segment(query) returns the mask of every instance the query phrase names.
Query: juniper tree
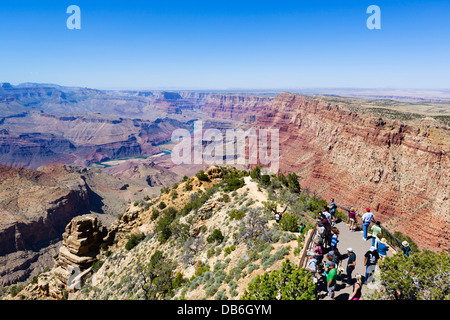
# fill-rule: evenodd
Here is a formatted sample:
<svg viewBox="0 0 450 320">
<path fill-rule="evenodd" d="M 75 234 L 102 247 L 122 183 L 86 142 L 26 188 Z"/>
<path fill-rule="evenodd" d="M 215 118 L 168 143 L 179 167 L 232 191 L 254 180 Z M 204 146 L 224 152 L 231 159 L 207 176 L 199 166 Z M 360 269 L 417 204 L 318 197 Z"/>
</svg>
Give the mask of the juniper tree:
<svg viewBox="0 0 450 320">
<path fill-rule="evenodd" d="M 291 263 L 289 259 L 285 259 L 280 270 L 275 270 L 270 273 L 266 272 L 264 274 L 256 276 L 249 284 L 243 295 L 241 296 L 241 300 L 316 300 L 315 289 L 315 285 L 312 279 L 311 273 L 307 272 L 304 268 L 298 269 L 295 264 Z"/>
</svg>

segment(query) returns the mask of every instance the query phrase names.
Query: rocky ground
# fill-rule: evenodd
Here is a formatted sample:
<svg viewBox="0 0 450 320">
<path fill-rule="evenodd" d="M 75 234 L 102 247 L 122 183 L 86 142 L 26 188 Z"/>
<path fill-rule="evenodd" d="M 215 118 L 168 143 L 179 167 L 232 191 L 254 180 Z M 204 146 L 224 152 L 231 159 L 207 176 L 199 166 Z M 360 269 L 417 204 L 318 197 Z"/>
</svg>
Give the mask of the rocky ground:
<svg viewBox="0 0 450 320">
<path fill-rule="evenodd" d="M 280 268 L 282 261 L 287 258 L 294 263 L 298 262 L 303 243 L 297 241 L 298 233 L 281 230 L 271 213 L 265 211 L 263 203 L 268 200 L 267 190 L 248 177 L 244 179 L 245 183 L 242 187 L 232 192 L 225 191 L 217 185 L 223 182 L 219 168 L 208 171 L 211 182 L 201 181 L 195 177 L 177 185 L 168 193 L 149 201 L 151 205 L 146 209 L 142 206 L 131 205 L 117 222 L 113 224 L 103 236 L 114 234 L 114 243 L 108 246 L 104 245 L 97 256 L 93 275 L 86 278 L 80 290 L 68 290 L 58 296 L 55 292 L 61 291 L 61 281 L 57 282 L 57 268 L 61 269 L 61 263 L 56 263 L 57 267 L 41 275 L 35 283 L 30 285 L 20 292 L 22 298 L 31 299 L 54 299 L 66 294 L 66 299 L 145 299 L 143 270 L 157 250 L 162 251 L 166 259 L 176 263 L 173 274 L 180 274 L 185 282 L 176 291 L 171 293 L 171 298 L 200 299 L 228 298 L 237 300 L 247 287 L 249 282 L 255 275 Z M 194 195 L 203 194 L 212 188 L 215 190 L 201 207 L 180 215 L 171 223 L 173 234 L 167 241 L 160 241 L 161 232 L 157 228 L 164 215 L 161 203 L 178 211 L 183 209 Z M 75 233 L 70 231 L 81 220 L 77 218 L 67 227 L 63 244 L 55 261 L 64 261 L 63 256 L 67 256 L 68 240 L 72 233 L 73 243 L 79 243 Z M 267 243 L 260 247 L 251 247 L 252 241 L 246 240 L 241 233 L 249 228 L 267 236 Z M 131 249 L 126 246 L 132 234 L 137 235 L 142 234 L 142 240 Z M 220 230 L 224 238 L 220 241 L 207 241 L 214 230 Z M 251 226 L 252 212 L 257 221 L 257 225 Z M 306 214 L 302 219 L 306 222 L 314 220 Z M 174 226 L 186 226 L 185 233 L 181 231 Z M 192 185 L 192 190 L 185 190 L 187 185 Z M 237 211 L 242 213 L 236 216 Z"/>
</svg>

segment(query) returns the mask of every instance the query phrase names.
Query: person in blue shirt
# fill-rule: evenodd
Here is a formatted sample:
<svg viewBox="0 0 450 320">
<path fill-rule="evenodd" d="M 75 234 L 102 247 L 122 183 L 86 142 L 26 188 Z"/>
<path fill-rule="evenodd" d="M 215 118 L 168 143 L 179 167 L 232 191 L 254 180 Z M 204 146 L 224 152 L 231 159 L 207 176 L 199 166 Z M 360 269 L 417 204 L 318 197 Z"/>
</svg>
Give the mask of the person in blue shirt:
<svg viewBox="0 0 450 320">
<path fill-rule="evenodd" d="M 332 199 L 330 204 L 329 205 L 330 212 L 331 216 L 331 221 L 332 225 L 334 225 L 336 220 L 335 215 L 337 207 L 335 203 L 335 201 L 336 200 Z"/>
<path fill-rule="evenodd" d="M 339 229 L 335 228 L 334 227 L 331 231 L 332 235 L 331 240 L 331 251 L 334 251 L 337 246 L 338 241 L 339 243 L 338 237 L 339 233 Z"/>
<path fill-rule="evenodd" d="M 401 249 L 406 256 L 409 257 L 410 252 L 411 250 L 409 246 L 409 243 L 407 241 L 403 241 L 402 244 L 403 247 Z"/>
<path fill-rule="evenodd" d="M 389 249 L 389 247 L 385 238 L 382 238 L 381 241 L 378 242 L 378 252 L 380 256 L 381 259 L 384 259 L 386 256 Z"/>
</svg>

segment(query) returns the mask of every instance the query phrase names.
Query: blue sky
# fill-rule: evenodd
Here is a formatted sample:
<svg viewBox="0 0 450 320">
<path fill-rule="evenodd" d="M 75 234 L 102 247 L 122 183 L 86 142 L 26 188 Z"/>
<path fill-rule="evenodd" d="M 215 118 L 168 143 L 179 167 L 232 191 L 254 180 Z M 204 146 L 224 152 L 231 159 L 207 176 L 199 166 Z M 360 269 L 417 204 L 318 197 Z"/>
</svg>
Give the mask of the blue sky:
<svg viewBox="0 0 450 320">
<path fill-rule="evenodd" d="M 338 1 L 185 1 L 61 1 L 8 1 L 0 0 L 0 80 L 17 84 L 24 82 L 39 82 L 98 88 L 158 88 L 219 89 L 239 88 L 250 89 L 337 87 L 384 88 L 450 88 L 450 1 L 379 1 L 350 0 Z M 70 30 L 66 28 L 67 7 L 73 4 L 81 8 L 81 30 Z M 381 8 L 381 30 L 370 30 L 366 27 L 367 7 L 374 4 Z"/>
</svg>

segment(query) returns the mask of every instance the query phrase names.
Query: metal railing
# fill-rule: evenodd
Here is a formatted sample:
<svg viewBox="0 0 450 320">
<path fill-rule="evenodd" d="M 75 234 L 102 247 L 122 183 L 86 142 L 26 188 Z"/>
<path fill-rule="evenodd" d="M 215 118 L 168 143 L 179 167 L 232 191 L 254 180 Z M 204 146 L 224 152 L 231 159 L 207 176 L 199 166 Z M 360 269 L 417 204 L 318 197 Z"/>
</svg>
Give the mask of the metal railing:
<svg viewBox="0 0 450 320">
<path fill-rule="evenodd" d="M 380 223 L 380 228 L 386 232 L 390 237 L 398 242 L 399 246 L 396 247 L 400 248 L 404 245 L 402 245 L 402 241 L 400 240 L 396 237 L 383 226 Z M 350 209 L 346 207 L 340 206 L 338 205 L 337 207 L 345 210 L 348 212 L 350 212 Z M 355 212 L 361 219 L 362 217 L 362 215 L 356 212 Z M 414 252 L 411 248 L 411 253 L 415 253 Z M 393 245 L 395 244 L 391 243 L 389 244 Z M 375 220 L 371 220 L 374 221 L 375 223 Z"/>
<path fill-rule="evenodd" d="M 312 249 L 311 244 L 312 244 L 317 231 L 317 227 L 318 225 L 319 224 L 315 223 L 314 227 L 308 231 L 308 234 L 306 235 L 305 242 L 304 246 L 300 255 L 298 266 L 298 270 L 299 269 L 303 267 L 306 267 L 307 261 L 306 257 L 308 252 Z"/>
</svg>

